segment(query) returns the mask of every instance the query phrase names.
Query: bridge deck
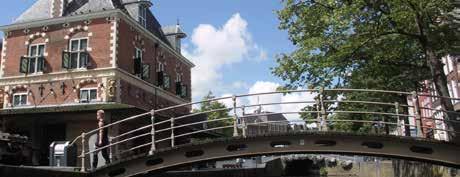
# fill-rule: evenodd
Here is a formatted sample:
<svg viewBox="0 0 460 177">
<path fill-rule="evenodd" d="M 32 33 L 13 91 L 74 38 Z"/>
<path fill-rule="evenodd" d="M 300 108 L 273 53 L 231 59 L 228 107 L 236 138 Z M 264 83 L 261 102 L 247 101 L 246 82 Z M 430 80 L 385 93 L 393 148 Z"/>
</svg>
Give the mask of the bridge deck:
<svg viewBox="0 0 460 177">
<path fill-rule="evenodd" d="M 386 157 L 411 160 L 423 161 L 441 165 L 456 167 L 460 168 L 460 159 L 457 155 L 460 151 L 460 146 L 452 143 L 408 137 L 391 136 L 383 135 L 355 134 L 332 132 L 306 132 L 299 133 L 241 138 L 232 138 L 220 139 L 204 142 L 178 146 L 158 151 L 153 155 L 143 155 L 112 164 L 111 165 L 92 172 L 95 177 L 115 177 L 133 176 L 148 173 L 153 173 L 199 162 L 211 161 L 232 158 L 263 155 L 280 154 L 312 153 L 325 154 L 337 154 L 364 155 Z"/>
</svg>

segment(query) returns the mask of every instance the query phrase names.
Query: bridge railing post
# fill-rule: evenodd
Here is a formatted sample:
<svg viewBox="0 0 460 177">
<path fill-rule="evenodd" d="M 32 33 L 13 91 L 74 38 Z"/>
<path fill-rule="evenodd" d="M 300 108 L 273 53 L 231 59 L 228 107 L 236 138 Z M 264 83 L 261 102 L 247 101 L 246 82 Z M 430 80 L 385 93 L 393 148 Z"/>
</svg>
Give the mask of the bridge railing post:
<svg viewBox="0 0 460 177">
<path fill-rule="evenodd" d="M 153 155 L 156 150 L 155 141 L 156 141 L 155 138 L 155 110 L 152 110 L 151 113 L 151 148 L 149 152 L 150 155 Z"/>
<path fill-rule="evenodd" d="M 423 137 L 422 128 L 422 122 L 420 112 L 419 101 L 417 93 L 415 91 L 413 92 L 412 93 L 414 109 L 415 121 L 417 133 L 417 137 Z"/>
<path fill-rule="evenodd" d="M 321 120 L 322 127 L 322 131 L 328 131 L 327 122 L 327 112 L 325 108 L 324 101 L 324 87 L 321 87 L 319 91 L 320 104 L 321 108 L 322 122 Z"/>
<path fill-rule="evenodd" d="M 397 127 L 397 130 L 398 136 L 403 136 L 402 129 L 402 120 L 400 119 L 399 112 L 399 102 L 395 102 L 395 110 L 397 125 L 396 123 Z"/>
<path fill-rule="evenodd" d="M 247 126 L 244 118 L 241 118 L 241 122 L 242 126 L 241 124 L 242 130 L 242 135 L 245 139 L 247 136 Z"/>
<path fill-rule="evenodd" d="M 234 118 L 233 123 L 233 137 L 237 137 L 238 135 L 238 117 L 236 107 L 237 103 L 236 102 L 236 97 L 235 95 L 232 97 L 233 107 Z"/>
<path fill-rule="evenodd" d="M 321 118 L 322 113 L 321 111 L 319 98 L 316 98 L 315 100 L 316 104 L 317 116 L 316 126 L 317 125 L 319 131 L 322 131 L 322 120 L 321 122 L 322 116 Z"/>
<path fill-rule="evenodd" d="M 174 126 L 175 122 L 174 124 L 175 118 L 173 117 L 171 117 L 170 121 L 171 119 L 171 147 L 174 147 L 175 145 L 175 137 L 174 130 Z"/>
<path fill-rule="evenodd" d="M 83 132 L 81 136 L 82 140 L 81 145 L 82 145 L 81 150 L 81 157 L 80 155 L 81 161 L 81 172 L 86 172 L 86 160 L 85 156 L 86 150 L 86 134 Z"/>
</svg>

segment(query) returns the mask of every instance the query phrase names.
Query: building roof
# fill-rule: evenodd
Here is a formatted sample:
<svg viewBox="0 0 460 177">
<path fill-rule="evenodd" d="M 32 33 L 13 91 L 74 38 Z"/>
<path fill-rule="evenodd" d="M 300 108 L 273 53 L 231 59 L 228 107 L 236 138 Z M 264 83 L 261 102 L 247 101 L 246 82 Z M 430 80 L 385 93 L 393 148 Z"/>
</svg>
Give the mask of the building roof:
<svg viewBox="0 0 460 177">
<path fill-rule="evenodd" d="M 46 23 L 52 23 L 54 20 L 59 21 L 67 21 L 67 19 L 76 19 L 79 17 L 89 16 L 93 15 L 95 16 L 103 14 L 108 14 L 111 12 L 121 12 L 136 21 L 138 21 L 138 9 L 139 5 L 148 6 L 148 7 L 152 5 L 151 0 L 63 0 L 66 4 L 63 12 L 62 17 L 53 17 L 52 8 L 54 0 L 37 0 L 34 4 L 22 13 L 12 24 L 0 27 L 0 29 L 4 31 L 23 27 L 30 24 L 39 25 Z M 176 51 L 174 47 L 169 41 L 163 30 L 161 25 L 150 10 L 147 13 L 147 26 L 144 28 L 147 30 L 155 37 L 175 52 L 177 56 L 184 60 L 188 64 L 192 67 L 195 65 L 182 56 L 181 53 Z"/>
<path fill-rule="evenodd" d="M 137 11 L 131 12 L 133 7 L 133 3 L 139 2 L 139 0 L 67 0 L 67 5 L 65 6 L 65 10 L 63 16 L 74 16 L 78 15 L 104 11 L 117 9 L 121 10 L 132 17 L 132 18 L 137 19 Z M 53 18 L 51 10 L 53 0 L 37 0 L 34 4 L 20 15 L 12 24 L 31 22 L 40 20 L 49 19 Z M 152 20 L 150 21 L 147 29 L 160 39 L 165 43 L 171 46 L 169 42 L 166 38 L 161 25 L 158 21 L 154 15 L 149 12 Z M 142 0 L 146 3 L 150 5 L 150 0 Z M 179 32 L 182 32 L 181 28 Z"/>
<path fill-rule="evenodd" d="M 118 8 L 122 8 L 121 4 L 116 0 L 69 0 L 66 6 L 66 10 L 64 16 L 77 15 L 79 14 L 95 12 L 109 10 Z M 33 5 L 19 16 L 13 23 L 21 23 L 39 20 L 47 19 L 52 18 L 51 8 L 53 0 L 37 0 Z"/>
<path fill-rule="evenodd" d="M 51 11 L 50 13 L 51 7 L 51 1 L 53 0 L 38 0 L 28 9 L 19 16 L 14 22 L 15 23 L 19 23 L 31 21 L 35 20 L 39 20 L 51 18 Z"/>
<path fill-rule="evenodd" d="M 66 14 L 74 15 L 78 14 L 94 12 L 101 11 L 109 10 L 119 8 L 117 7 L 116 7 L 113 0 L 72 0 L 74 1 L 69 1 L 69 3 L 67 6 L 66 10 Z"/>
<path fill-rule="evenodd" d="M 182 29 L 179 24 L 178 25 L 174 25 L 162 27 L 162 30 L 163 32 L 166 36 L 171 35 L 177 35 L 181 38 L 185 38 L 186 36 L 186 34 Z"/>
<path fill-rule="evenodd" d="M 288 121 L 284 115 L 280 113 L 262 112 L 258 113 L 250 114 L 245 114 L 246 117 L 244 118 L 246 123 L 250 123 L 265 122 L 284 121 Z M 252 115 L 254 116 L 251 116 Z"/>
</svg>

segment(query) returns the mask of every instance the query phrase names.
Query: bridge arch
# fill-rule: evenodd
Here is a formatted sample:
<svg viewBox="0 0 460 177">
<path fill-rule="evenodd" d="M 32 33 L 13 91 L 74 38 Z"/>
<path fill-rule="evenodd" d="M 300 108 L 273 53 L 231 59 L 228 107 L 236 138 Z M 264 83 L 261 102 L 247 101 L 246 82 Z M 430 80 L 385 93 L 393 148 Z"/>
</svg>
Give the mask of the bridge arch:
<svg viewBox="0 0 460 177">
<path fill-rule="evenodd" d="M 306 153 L 321 154 L 367 155 L 372 156 L 387 157 L 428 162 L 436 164 L 460 168 L 460 158 L 456 155 L 460 151 L 460 147 L 451 143 L 403 137 L 376 135 L 361 135 L 332 132 L 308 132 L 299 134 L 271 135 L 272 136 L 221 139 L 206 143 L 185 145 L 158 151 L 153 155 L 147 155 L 140 156 L 99 169 L 93 172 L 93 177 L 126 177 L 137 176 L 148 173 L 153 173 L 195 163 L 241 157 L 245 157 L 261 155 L 292 154 Z"/>
</svg>

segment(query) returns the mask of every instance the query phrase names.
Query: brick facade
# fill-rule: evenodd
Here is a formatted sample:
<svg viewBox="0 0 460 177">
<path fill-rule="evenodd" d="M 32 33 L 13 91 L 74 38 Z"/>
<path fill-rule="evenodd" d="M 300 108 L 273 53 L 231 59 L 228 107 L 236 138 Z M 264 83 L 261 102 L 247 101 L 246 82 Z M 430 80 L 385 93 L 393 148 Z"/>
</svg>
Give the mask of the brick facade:
<svg viewBox="0 0 460 177">
<path fill-rule="evenodd" d="M 119 9 L 81 14 L 74 14 L 62 18 L 65 0 L 50 0 L 52 17 L 39 22 L 32 21 L 1 27 L 5 35 L 0 63 L 0 108 L 2 131 L 21 134 L 29 136 L 38 152 L 34 156 L 34 165 L 40 164 L 45 165 L 48 142 L 45 135 L 51 133 L 64 135 L 56 140 L 72 140 L 82 132 L 95 128 L 96 124 L 95 113 L 98 109 L 105 109 L 110 121 L 114 121 L 151 110 L 191 102 L 191 68 L 193 64 L 185 58 L 169 44 L 161 32 L 155 32 L 153 23 L 156 21 L 150 11 L 147 20 L 147 24 L 145 28 L 125 12 Z M 70 61 L 73 49 L 71 40 L 82 39 L 78 43 L 78 66 L 85 62 L 85 66 L 77 69 L 67 69 L 66 61 Z M 135 66 L 140 66 L 133 61 L 136 57 L 136 48 L 140 49 L 142 57 L 141 66 L 148 65 L 150 70 L 147 78 L 135 74 Z M 190 113 L 191 107 L 183 107 L 163 117 L 182 115 Z M 179 95 L 176 91 L 176 79 L 181 74 L 181 86 L 186 89 L 186 94 Z M 161 76 L 158 72 L 163 69 L 162 76 L 169 76 L 170 83 L 168 88 L 164 84 L 160 85 Z M 111 129 L 111 136 L 130 130 L 130 126 L 117 129 Z M 55 133 L 45 127 L 61 126 L 65 127 L 65 131 Z M 43 69 L 39 69 L 39 59 L 44 62 Z M 31 66 L 35 66 L 34 72 L 29 73 Z M 24 60 L 29 64 L 21 64 Z M 23 70 L 26 65 L 27 73 Z M 87 53 L 88 60 L 84 57 Z M 165 67 L 159 67 L 160 63 Z M 33 55 L 34 51 L 38 56 Z"/>
</svg>

